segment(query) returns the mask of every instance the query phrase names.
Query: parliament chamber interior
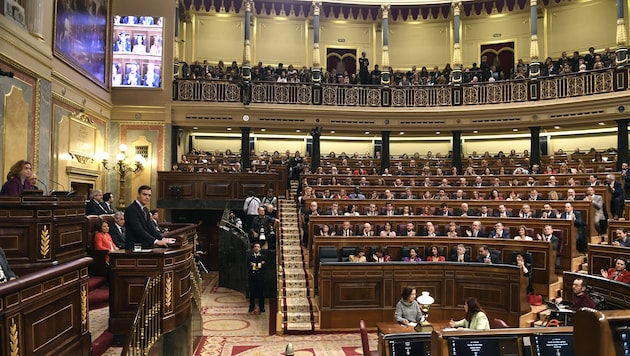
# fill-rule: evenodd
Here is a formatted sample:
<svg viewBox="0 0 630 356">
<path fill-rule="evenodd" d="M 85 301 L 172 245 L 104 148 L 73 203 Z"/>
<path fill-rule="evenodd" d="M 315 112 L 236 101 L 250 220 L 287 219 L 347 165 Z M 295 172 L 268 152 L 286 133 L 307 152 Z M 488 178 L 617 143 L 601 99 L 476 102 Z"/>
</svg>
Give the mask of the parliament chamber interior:
<svg viewBox="0 0 630 356">
<path fill-rule="evenodd" d="M 0 194 L 0 355 L 162 355 L 241 355 L 266 354 L 362 355 L 629 355 L 630 316 L 630 210 L 625 207 L 630 195 L 628 128 L 629 82 L 627 0 L 292 1 L 288 0 L 3 0 L 0 12 L 0 115 L 3 188 Z M 349 343 L 329 346 L 325 338 L 344 340 Z"/>
</svg>

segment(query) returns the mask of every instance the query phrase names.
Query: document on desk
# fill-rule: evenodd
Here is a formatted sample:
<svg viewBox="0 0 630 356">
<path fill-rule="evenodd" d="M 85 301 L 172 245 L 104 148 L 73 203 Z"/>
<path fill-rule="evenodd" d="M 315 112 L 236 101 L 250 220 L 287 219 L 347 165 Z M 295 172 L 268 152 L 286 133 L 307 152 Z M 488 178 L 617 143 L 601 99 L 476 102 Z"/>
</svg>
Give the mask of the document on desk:
<svg viewBox="0 0 630 356">
<path fill-rule="evenodd" d="M 416 327 L 418 324 L 419 323 L 413 322 L 408 322 L 407 326 L 412 327 Z"/>
</svg>

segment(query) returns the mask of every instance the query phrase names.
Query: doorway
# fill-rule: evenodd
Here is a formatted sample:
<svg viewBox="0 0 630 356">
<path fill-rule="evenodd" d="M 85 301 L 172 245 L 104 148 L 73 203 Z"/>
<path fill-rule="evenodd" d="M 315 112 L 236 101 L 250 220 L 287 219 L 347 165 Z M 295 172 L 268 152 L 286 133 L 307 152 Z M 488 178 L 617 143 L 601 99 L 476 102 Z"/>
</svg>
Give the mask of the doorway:
<svg viewBox="0 0 630 356">
<path fill-rule="evenodd" d="M 508 42 L 481 45 L 481 57 L 486 56 L 487 58 L 486 63 L 490 66 L 494 65 L 497 67 L 497 71 L 503 71 L 505 74 L 505 79 L 511 79 L 515 62 L 514 55 L 514 42 L 512 41 Z"/>
<path fill-rule="evenodd" d="M 342 76 L 345 70 L 350 75 L 357 74 L 357 50 L 354 48 L 326 48 L 326 69 L 328 72 L 332 72 L 332 68 L 336 70 L 338 76 Z"/>
</svg>

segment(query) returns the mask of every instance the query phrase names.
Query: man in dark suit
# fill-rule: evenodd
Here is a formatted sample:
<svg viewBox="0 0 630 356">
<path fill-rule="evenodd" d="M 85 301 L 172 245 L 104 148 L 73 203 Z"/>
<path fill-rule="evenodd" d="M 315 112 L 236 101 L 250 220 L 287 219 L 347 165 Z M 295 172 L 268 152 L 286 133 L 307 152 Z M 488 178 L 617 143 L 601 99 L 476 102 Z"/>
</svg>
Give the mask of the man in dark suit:
<svg viewBox="0 0 630 356">
<path fill-rule="evenodd" d="M 577 228 L 578 232 L 576 243 L 577 250 L 581 252 L 585 252 L 587 248 L 587 241 L 584 221 L 583 221 L 581 213 L 573 210 L 572 204 L 567 202 L 565 205 L 565 211 L 560 215 L 560 219 L 573 221 L 573 225 Z"/>
<path fill-rule="evenodd" d="M 507 209 L 504 204 L 500 204 L 498 207 L 498 210 L 494 213 L 495 217 L 505 218 L 506 217 L 510 217 L 511 215 L 507 210 Z"/>
<path fill-rule="evenodd" d="M 496 254 L 492 254 L 489 249 L 487 245 L 484 245 L 479 248 L 479 253 L 476 260 L 480 263 L 491 264 L 500 264 L 501 262 Z"/>
<path fill-rule="evenodd" d="M 511 238 L 509 230 L 504 228 L 503 224 L 501 222 L 497 222 L 495 225 L 495 229 L 490 232 L 489 234 L 489 238 L 504 238 L 508 239 Z"/>
<path fill-rule="evenodd" d="M 616 220 L 623 216 L 624 206 L 624 192 L 621 185 L 615 178 L 613 174 L 606 174 L 606 183 L 611 194 L 610 207 L 611 205 L 611 213 L 614 219 Z M 622 178 L 626 181 L 626 176 L 630 176 L 630 172 L 626 173 L 622 173 Z M 630 187 L 626 185 L 626 192 L 630 191 Z M 624 163 L 626 166 L 628 165 Z"/>
<path fill-rule="evenodd" d="M 0 247 L 0 284 L 6 283 L 8 281 L 13 280 L 17 278 L 17 276 L 11 269 L 8 263 L 4 250 Z"/>
<path fill-rule="evenodd" d="M 133 249 L 135 244 L 140 244 L 144 249 L 156 246 L 168 247 L 168 244 L 175 243 L 175 239 L 169 238 L 163 238 L 162 234 L 156 230 L 153 224 L 148 207 L 151 199 L 151 186 L 143 185 L 138 188 L 137 199 L 129 205 L 125 211 L 124 217 L 126 226 L 126 249 Z"/>
<path fill-rule="evenodd" d="M 86 205 L 86 215 L 95 215 L 108 214 L 109 212 L 103 200 L 103 194 L 101 190 L 96 189 L 92 190 L 90 199 Z"/>
<path fill-rule="evenodd" d="M 450 261 L 455 262 L 470 262 L 470 256 L 469 252 L 466 251 L 466 247 L 462 244 L 458 244 L 456 248 L 453 250 L 449 259 Z"/>
<path fill-rule="evenodd" d="M 121 249 L 125 249 L 126 243 L 126 231 L 125 226 L 124 213 L 119 211 L 115 213 L 113 217 L 115 222 L 114 226 L 110 227 L 109 232 L 115 245 Z"/>
</svg>

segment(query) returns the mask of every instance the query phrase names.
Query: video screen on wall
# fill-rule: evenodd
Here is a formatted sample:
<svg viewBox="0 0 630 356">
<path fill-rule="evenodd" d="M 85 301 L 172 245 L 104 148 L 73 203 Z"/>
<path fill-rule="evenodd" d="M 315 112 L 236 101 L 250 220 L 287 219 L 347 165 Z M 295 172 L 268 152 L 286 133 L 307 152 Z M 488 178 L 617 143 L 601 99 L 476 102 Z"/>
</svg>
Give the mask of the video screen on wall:
<svg viewBox="0 0 630 356">
<path fill-rule="evenodd" d="M 113 49 L 112 62 L 112 87 L 128 87 L 161 88 L 162 84 L 163 17 L 141 16 L 113 16 L 113 39 L 112 43 Z"/>
</svg>

